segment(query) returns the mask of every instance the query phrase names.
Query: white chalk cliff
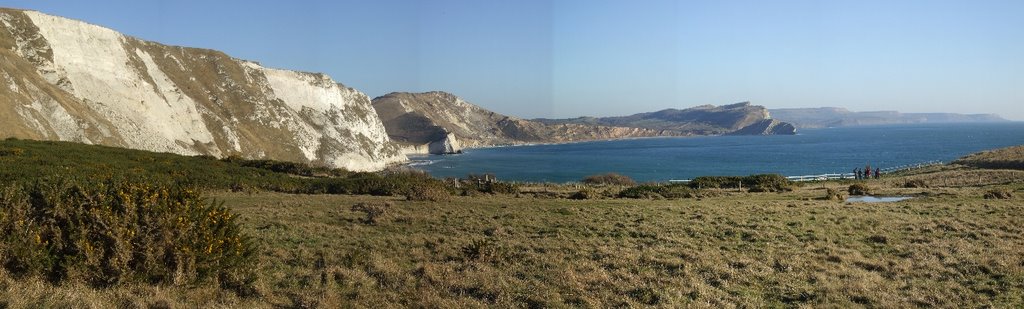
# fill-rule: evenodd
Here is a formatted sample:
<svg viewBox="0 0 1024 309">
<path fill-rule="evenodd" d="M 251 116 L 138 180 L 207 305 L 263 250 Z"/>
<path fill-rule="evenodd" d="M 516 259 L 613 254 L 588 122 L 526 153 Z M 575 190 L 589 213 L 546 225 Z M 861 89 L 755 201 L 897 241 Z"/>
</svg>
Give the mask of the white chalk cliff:
<svg viewBox="0 0 1024 309">
<path fill-rule="evenodd" d="M 14 137 L 29 139 L 70 141 L 190 155 L 237 156 L 303 162 L 358 171 L 380 170 L 386 166 L 406 160 L 397 145 L 392 142 L 365 94 L 337 83 L 326 75 L 266 68 L 257 63 L 233 58 L 219 51 L 169 46 L 125 36 L 113 30 L 83 22 L 31 11 L 0 9 L 0 138 Z"/>
</svg>

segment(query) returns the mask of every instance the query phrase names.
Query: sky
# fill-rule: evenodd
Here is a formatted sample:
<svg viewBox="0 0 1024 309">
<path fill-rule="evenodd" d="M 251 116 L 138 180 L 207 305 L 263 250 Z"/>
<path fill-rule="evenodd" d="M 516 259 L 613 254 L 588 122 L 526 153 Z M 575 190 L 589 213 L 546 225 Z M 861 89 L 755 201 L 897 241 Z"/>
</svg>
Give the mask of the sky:
<svg viewBox="0 0 1024 309">
<path fill-rule="evenodd" d="M 447 91 L 495 112 L 526 118 L 546 117 L 611 116 L 708 104 L 720 105 L 746 101 L 772 108 L 835 106 L 857 111 L 889 110 L 923 112 L 995 113 L 1009 119 L 1024 121 L 1024 1 L 909 1 L 664 1 L 558 0 L 286 1 L 104 1 L 0 0 L 0 6 L 30 9 L 105 26 L 142 39 L 168 44 L 221 50 L 235 57 L 256 61 L 270 67 L 327 73 L 339 82 L 358 89 L 373 97 L 396 91 Z"/>
</svg>

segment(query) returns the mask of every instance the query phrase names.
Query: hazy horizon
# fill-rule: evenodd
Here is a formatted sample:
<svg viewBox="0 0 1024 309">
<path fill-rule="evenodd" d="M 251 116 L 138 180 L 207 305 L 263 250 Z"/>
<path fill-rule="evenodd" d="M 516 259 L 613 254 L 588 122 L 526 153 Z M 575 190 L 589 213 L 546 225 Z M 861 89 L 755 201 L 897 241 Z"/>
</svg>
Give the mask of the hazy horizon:
<svg viewBox="0 0 1024 309">
<path fill-rule="evenodd" d="M 166 44 L 215 49 L 272 67 L 326 73 L 338 81 L 375 97 L 394 91 L 419 92 L 437 90 L 450 92 L 496 112 L 527 118 L 556 118 L 622 115 L 707 104 L 722 105 L 745 101 L 772 108 L 842 107 L 854 111 L 947 112 L 971 114 L 997 114 L 1010 120 L 1024 120 L 1024 35 L 1024 2 L 882 1 L 691 2 L 541 1 L 493 2 L 463 1 L 405 1 L 280 3 L 276 2 L 110 1 L 100 3 L 16 0 L 0 6 L 30 9 L 93 23 L 144 39 Z"/>
</svg>

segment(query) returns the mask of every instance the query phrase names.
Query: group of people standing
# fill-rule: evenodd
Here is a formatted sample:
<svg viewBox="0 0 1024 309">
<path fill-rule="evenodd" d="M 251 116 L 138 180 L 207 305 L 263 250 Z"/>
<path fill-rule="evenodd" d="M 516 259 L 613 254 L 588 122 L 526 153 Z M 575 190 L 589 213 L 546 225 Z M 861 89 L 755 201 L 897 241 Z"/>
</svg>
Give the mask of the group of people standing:
<svg viewBox="0 0 1024 309">
<path fill-rule="evenodd" d="M 881 173 L 880 168 L 875 168 L 873 171 L 870 165 L 866 165 L 862 171 L 859 167 L 854 169 L 854 174 L 857 180 L 868 179 L 880 179 Z M 874 174 L 871 173 L 874 172 Z"/>
</svg>

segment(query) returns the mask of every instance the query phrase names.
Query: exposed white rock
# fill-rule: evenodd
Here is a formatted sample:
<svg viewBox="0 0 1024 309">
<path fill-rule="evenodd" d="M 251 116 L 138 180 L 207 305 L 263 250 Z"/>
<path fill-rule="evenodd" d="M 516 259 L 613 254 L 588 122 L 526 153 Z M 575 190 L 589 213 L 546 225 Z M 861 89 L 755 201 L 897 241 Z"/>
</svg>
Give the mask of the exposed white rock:
<svg viewBox="0 0 1024 309">
<path fill-rule="evenodd" d="M 461 152 L 462 147 L 457 139 L 454 134 L 449 132 L 442 139 L 429 143 L 428 150 L 430 154 L 453 154 Z"/>
<path fill-rule="evenodd" d="M 342 86 L 326 75 L 265 68 L 257 63 L 226 57 L 211 51 L 165 46 L 128 37 L 110 29 L 78 21 L 35 12 L 4 9 L 0 12 L 0 30 L 11 33 L 16 44 L 11 52 L 36 68 L 36 76 L 20 76 L 4 70 L 2 78 L 10 92 L 0 93 L 0 104 L 13 103 L 19 125 L 48 139 L 69 140 L 89 143 L 102 142 L 112 145 L 145 150 L 220 156 L 237 153 L 245 157 L 302 161 L 359 171 L 379 170 L 407 159 L 389 138 L 366 95 L 354 89 Z M 37 87 L 30 82 L 18 83 L 21 78 L 33 78 L 41 86 Z M 24 20 L 29 20 L 35 28 L 25 27 Z"/>
</svg>

